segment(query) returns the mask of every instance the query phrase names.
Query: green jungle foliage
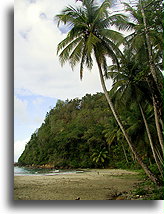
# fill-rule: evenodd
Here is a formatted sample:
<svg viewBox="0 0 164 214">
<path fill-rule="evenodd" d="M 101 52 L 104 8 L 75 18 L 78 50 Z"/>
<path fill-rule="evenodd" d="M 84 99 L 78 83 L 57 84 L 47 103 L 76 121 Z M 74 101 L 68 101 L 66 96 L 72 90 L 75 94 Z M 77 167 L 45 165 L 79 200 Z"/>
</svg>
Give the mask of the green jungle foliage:
<svg viewBox="0 0 164 214">
<path fill-rule="evenodd" d="M 19 165 L 41 165 L 49 163 L 55 167 L 62 168 L 102 168 L 106 167 L 113 168 L 132 168 L 136 165 L 134 157 L 130 152 L 125 140 L 120 132 L 111 112 L 110 111 L 104 96 L 102 93 L 98 93 L 93 95 L 88 94 L 81 99 L 76 99 L 63 101 L 59 100 L 54 108 L 50 110 L 47 114 L 43 124 L 41 126 L 31 137 L 18 161 Z M 144 145 L 139 138 L 143 138 L 144 134 L 144 126 L 139 119 L 138 123 L 140 135 L 138 137 L 136 142 L 134 141 L 146 162 L 153 162 L 147 138 L 145 136 Z M 137 109 L 136 111 L 133 106 L 130 113 L 133 114 L 137 114 Z M 128 121 L 129 119 L 124 110 L 122 116 Z M 130 130 L 135 139 L 136 131 L 134 131 L 132 126 Z M 131 125 L 131 120 L 129 123 L 129 128 Z"/>
</svg>

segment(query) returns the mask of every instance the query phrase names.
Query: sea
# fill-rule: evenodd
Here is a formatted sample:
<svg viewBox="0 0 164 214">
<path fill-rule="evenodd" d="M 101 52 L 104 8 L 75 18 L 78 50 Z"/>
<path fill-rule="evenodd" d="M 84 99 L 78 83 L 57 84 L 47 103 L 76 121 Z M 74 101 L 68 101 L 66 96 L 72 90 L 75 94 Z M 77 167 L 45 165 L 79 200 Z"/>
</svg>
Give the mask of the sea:
<svg viewBox="0 0 164 214">
<path fill-rule="evenodd" d="M 36 169 L 31 168 L 23 167 L 14 166 L 14 176 L 28 176 L 33 175 L 37 176 L 48 175 L 46 176 L 51 175 L 67 174 L 73 174 L 82 173 L 85 171 L 81 170 L 64 170 L 52 169 L 54 170 L 50 169 L 40 169 L 36 168 Z"/>
</svg>

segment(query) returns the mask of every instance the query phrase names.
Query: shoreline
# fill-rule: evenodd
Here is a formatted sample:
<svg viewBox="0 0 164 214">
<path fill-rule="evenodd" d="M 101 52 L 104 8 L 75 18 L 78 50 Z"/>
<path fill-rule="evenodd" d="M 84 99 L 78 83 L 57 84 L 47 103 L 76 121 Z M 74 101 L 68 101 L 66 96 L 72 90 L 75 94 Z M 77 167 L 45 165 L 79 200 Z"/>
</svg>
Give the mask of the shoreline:
<svg viewBox="0 0 164 214">
<path fill-rule="evenodd" d="M 81 173 L 64 174 L 46 175 L 32 175 L 14 176 L 14 200 L 127 200 L 126 198 L 122 199 L 114 199 L 115 196 L 119 196 L 134 189 L 137 184 L 140 183 L 139 174 L 136 172 L 124 170 L 116 169 L 92 169 Z"/>
</svg>

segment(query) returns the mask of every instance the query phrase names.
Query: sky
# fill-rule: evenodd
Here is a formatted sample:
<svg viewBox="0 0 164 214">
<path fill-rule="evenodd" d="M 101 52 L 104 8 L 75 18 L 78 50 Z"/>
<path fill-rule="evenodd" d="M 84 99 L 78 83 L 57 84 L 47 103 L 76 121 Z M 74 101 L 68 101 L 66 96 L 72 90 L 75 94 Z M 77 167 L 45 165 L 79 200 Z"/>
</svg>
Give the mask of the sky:
<svg viewBox="0 0 164 214">
<path fill-rule="evenodd" d="M 61 67 L 57 53 L 57 44 L 66 37 L 67 29 L 64 25 L 57 27 L 57 21 L 54 20 L 55 15 L 60 13 L 63 8 L 68 5 L 81 5 L 81 1 L 69 0 L 15 0 L 14 3 L 14 161 L 16 162 L 23 151 L 26 143 L 29 141 L 31 135 L 44 121 L 45 116 L 48 111 L 55 106 L 57 100 L 59 99 L 63 100 L 83 97 L 86 93 L 91 94 L 98 92 L 102 92 L 102 90 L 99 78 L 97 66 L 94 64 L 92 71 L 85 70 L 84 72 L 83 81 L 80 80 L 79 67 L 75 67 L 73 71 L 68 63 Z M 111 80 L 107 84 L 107 88 L 111 88 Z M 96 0 L 101 3 L 103 0 Z M 115 9 L 119 8 L 118 4 Z"/>
</svg>

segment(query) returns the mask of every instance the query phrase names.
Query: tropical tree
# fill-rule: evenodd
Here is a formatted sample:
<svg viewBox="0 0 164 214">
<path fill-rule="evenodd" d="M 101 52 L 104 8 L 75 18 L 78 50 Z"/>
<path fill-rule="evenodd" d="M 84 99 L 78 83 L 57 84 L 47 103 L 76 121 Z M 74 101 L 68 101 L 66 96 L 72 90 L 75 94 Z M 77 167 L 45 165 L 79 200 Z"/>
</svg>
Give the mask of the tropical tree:
<svg viewBox="0 0 164 214">
<path fill-rule="evenodd" d="M 162 1 L 157 0 L 153 1 L 148 0 L 144 1 L 144 3 L 140 0 L 137 6 L 137 9 L 135 9 L 131 6 L 129 4 L 125 4 L 127 10 L 130 14 L 131 18 L 133 19 L 133 23 L 129 23 L 132 31 L 126 38 L 125 48 L 130 49 L 131 53 L 135 55 L 135 61 L 142 62 L 142 66 L 145 67 L 145 71 L 147 82 L 151 91 L 154 109 L 154 113 L 157 132 L 160 144 L 162 150 L 164 150 L 162 133 L 163 127 L 163 108 L 162 101 L 163 81 L 163 77 L 161 72 L 162 68 L 163 35 L 162 16 Z M 124 27 L 120 25 L 119 28 L 124 30 Z"/>
<path fill-rule="evenodd" d="M 80 77 L 82 78 L 85 64 L 90 70 L 93 65 L 93 55 L 94 55 L 98 68 L 101 82 L 104 93 L 111 110 L 120 128 L 123 133 L 126 140 L 130 148 L 134 154 L 136 159 L 150 179 L 157 184 L 157 179 L 151 172 L 143 162 L 141 158 L 137 152 L 120 119 L 114 107 L 106 87 L 104 77 L 107 73 L 107 57 L 110 57 L 119 67 L 119 63 L 118 56 L 122 55 L 118 48 L 118 44 L 122 42 L 123 37 L 120 33 L 108 28 L 115 23 L 125 22 L 126 20 L 125 16 L 117 14 L 118 15 L 111 15 L 107 12 L 111 5 L 109 0 L 106 0 L 99 6 L 94 3 L 94 0 L 83 0 L 83 6 L 76 8 L 71 6 L 67 7 L 58 15 L 56 17 L 59 21 L 59 25 L 61 21 L 62 22 L 69 25 L 71 29 L 68 33 L 65 39 L 59 43 L 57 52 L 58 52 L 61 63 L 62 65 L 68 60 L 73 68 L 80 61 Z"/>
<path fill-rule="evenodd" d="M 159 161 L 162 159 L 162 152 L 160 149 L 160 145 L 158 146 L 158 150 L 160 150 L 160 157 L 158 156 L 153 140 L 152 136 L 146 116 L 145 111 L 144 109 L 151 110 L 149 107 L 152 103 L 151 96 L 151 91 L 149 87 L 149 86 L 145 80 L 143 71 L 145 69 L 136 62 L 135 61 L 135 57 L 129 55 L 129 52 L 125 52 L 124 56 L 120 64 L 120 66 L 119 71 L 115 65 L 109 66 L 110 71 L 108 73 L 108 77 L 113 79 L 113 86 L 110 92 L 113 95 L 115 95 L 115 99 L 116 105 L 118 101 L 123 103 L 123 105 L 129 106 L 136 102 L 137 107 L 141 110 L 140 111 L 146 130 L 153 156 L 160 172 L 162 177 L 163 177 L 163 162 Z M 135 127 L 135 132 L 137 132 L 136 120 L 133 120 L 133 127 Z M 153 130 L 153 133 L 156 133 L 156 130 Z M 117 108 L 120 108 L 118 103 Z M 141 131 L 137 133 L 140 133 L 141 136 Z M 143 108 L 143 106 L 146 107 L 146 108 Z"/>
<path fill-rule="evenodd" d="M 156 68 L 155 66 L 153 54 L 151 42 L 149 34 L 147 22 L 146 18 L 142 1 L 140 0 L 139 3 L 140 3 L 141 11 L 143 19 L 144 29 L 146 40 L 147 47 L 148 51 L 148 55 L 150 70 L 158 92 L 160 95 L 160 91 L 162 91 L 159 86 L 160 86 L 157 76 L 156 72 Z M 164 150 L 163 141 L 162 131 L 160 125 L 160 121 L 161 119 L 161 124 L 163 123 L 162 120 L 162 111 L 158 105 L 159 100 L 157 99 L 156 98 L 155 94 L 153 94 L 153 100 L 154 108 L 155 118 L 157 130 L 158 135 L 160 144 L 162 149 L 163 150 Z M 160 32 L 160 35 L 163 36 L 162 34 L 164 33 Z M 157 3 L 161 2 L 162 3 L 161 1 L 156 1 Z M 162 9 L 161 10 L 162 12 Z M 161 43 L 162 45 L 162 42 Z M 161 55 L 162 57 L 162 54 Z"/>
<path fill-rule="evenodd" d="M 97 163 L 96 164 L 104 167 L 105 166 L 105 162 L 109 157 L 108 156 L 108 152 L 105 147 L 103 149 L 99 150 L 94 150 L 94 151 L 91 157 L 92 157 L 93 162 Z"/>
</svg>

